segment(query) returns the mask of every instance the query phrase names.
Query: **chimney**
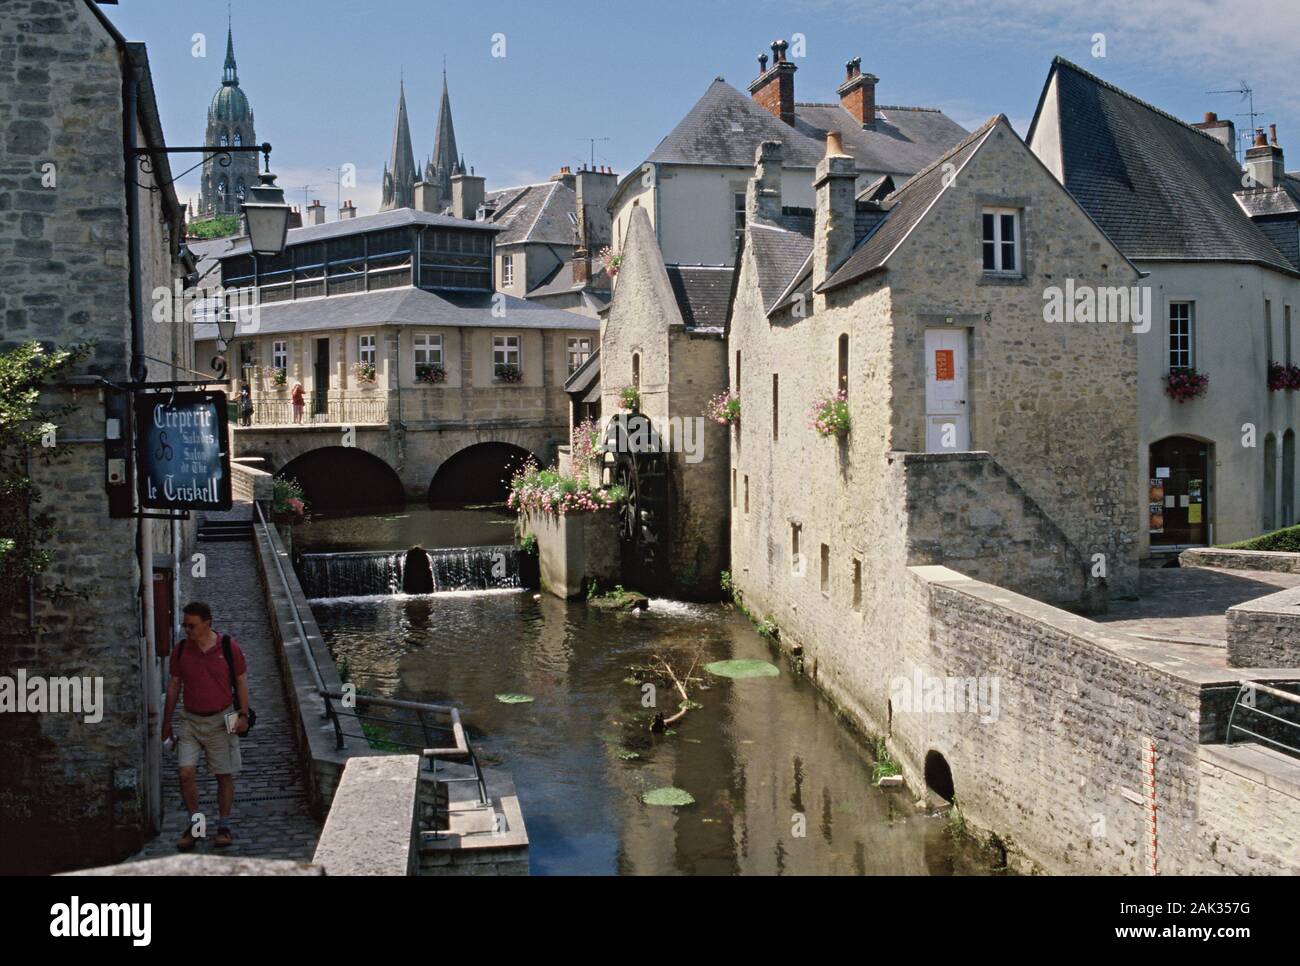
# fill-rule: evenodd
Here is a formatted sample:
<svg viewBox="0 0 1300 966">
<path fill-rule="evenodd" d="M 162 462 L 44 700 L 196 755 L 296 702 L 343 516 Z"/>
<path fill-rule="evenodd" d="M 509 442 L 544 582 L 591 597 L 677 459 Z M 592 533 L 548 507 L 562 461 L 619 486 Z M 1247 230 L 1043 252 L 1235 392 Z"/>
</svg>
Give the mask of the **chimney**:
<svg viewBox="0 0 1300 966">
<path fill-rule="evenodd" d="M 352 219 L 356 217 L 357 210 L 350 199 L 339 209 L 339 220 Z"/>
<path fill-rule="evenodd" d="M 794 77 L 796 66 L 786 58 L 787 42 L 782 39 L 772 42 L 772 66 L 768 68 L 766 55 L 759 55 L 760 75 L 750 84 L 748 89 L 755 101 L 783 122 L 793 126 L 795 118 Z"/>
<path fill-rule="evenodd" d="M 1246 169 L 1257 187 L 1277 187 L 1282 185 L 1285 175 L 1283 151 L 1276 141 L 1276 125 L 1271 125 L 1270 129 L 1273 139 L 1271 144 L 1262 129 L 1256 129 L 1254 144 L 1246 152 Z"/>
<path fill-rule="evenodd" d="M 826 155 L 817 165 L 814 183 L 816 198 L 812 283 L 815 290 L 846 260 L 854 247 L 856 205 L 855 194 L 856 166 L 853 158 L 845 154 L 839 132 L 831 131 L 827 134 Z"/>
<path fill-rule="evenodd" d="M 1228 119 L 1219 119 L 1216 113 L 1212 111 L 1206 111 L 1203 122 L 1196 123 L 1192 126 L 1215 138 L 1222 143 L 1229 152 L 1236 156 L 1236 135 L 1234 122 Z"/>
<path fill-rule="evenodd" d="M 299 208 L 295 206 L 291 210 L 288 221 L 288 229 L 294 229 L 303 227 L 303 217 Z"/>
<path fill-rule="evenodd" d="M 572 261 L 572 273 L 574 286 L 587 285 L 591 277 L 591 257 L 588 249 L 579 247 L 575 249 Z"/>
<path fill-rule="evenodd" d="M 318 225 L 325 223 L 325 209 L 319 200 L 314 200 L 311 205 L 307 207 L 307 226 Z"/>
<path fill-rule="evenodd" d="M 755 171 L 746 188 L 746 222 L 759 221 L 774 223 L 778 221 L 782 211 L 782 186 L 783 144 L 779 141 L 764 141 L 757 148 L 755 154 Z"/>
<path fill-rule="evenodd" d="M 479 208 L 483 203 L 485 195 L 485 177 L 461 173 L 451 176 L 452 192 L 452 213 L 455 217 L 467 220 L 474 220 Z"/>
<path fill-rule="evenodd" d="M 617 178 L 609 168 L 583 168 L 576 173 L 574 188 L 576 195 L 575 215 L 578 220 L 578 247 L 587 249 L 588 254 L 612 243 L 612 221 L 607 207 L 617 186 Z"/>
<path fill-rule="evenodd" d="M 864 129 L 874 129 L 876 109 L 875 89 L 879 78 L 875 75 L 860 71 L 861 58 L 855 58 L 846 63 L 846 76 L 844 81 L 837 89 L 842 105 Z"/>
<path fill-rule="evenodd" d="M 415 210 L 433 213 L 439 213 L 438 196 L 439 187 L 435 182 L 417 181 L 414 186 L 414 201 L 413 206 Z"/>
</svg>

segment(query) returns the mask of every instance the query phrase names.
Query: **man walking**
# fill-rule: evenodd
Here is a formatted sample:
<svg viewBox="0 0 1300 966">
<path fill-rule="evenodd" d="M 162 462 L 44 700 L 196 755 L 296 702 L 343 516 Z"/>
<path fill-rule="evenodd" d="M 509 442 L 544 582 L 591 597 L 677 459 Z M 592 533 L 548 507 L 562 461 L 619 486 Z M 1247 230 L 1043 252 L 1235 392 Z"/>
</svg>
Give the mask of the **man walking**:
<svg viewBox="0 0 1300 966">
<path fill-rule="evenodd" d="M 185 852 L 195 847 L 194 822 L 198 809 L 197 766 L 201 751 L 218 783 L 219 818 L 215 846 L 222 849 L 233 843 L 232 813 L 235 786 L 233 781 L 241 766 L 239 736 L 248 731 L 249 700 L 245 659 L 237 643 L 227 635 L 218 635 L 212 628 L 211 608 L 204 602 L 191 602 L 184 607 L 182 626 L 187 636 L 173 650 L 161 735 L 165 742 L 172 736 L 171 719 L 179 697 L 183 694 L 178 751 L 182 798 L 191 818 L 176 847 Z M 226 717 L 233 715 L 238 703 L 238 718 L 231 717 L 233 731 L 228 726 Z"/>
</svg>

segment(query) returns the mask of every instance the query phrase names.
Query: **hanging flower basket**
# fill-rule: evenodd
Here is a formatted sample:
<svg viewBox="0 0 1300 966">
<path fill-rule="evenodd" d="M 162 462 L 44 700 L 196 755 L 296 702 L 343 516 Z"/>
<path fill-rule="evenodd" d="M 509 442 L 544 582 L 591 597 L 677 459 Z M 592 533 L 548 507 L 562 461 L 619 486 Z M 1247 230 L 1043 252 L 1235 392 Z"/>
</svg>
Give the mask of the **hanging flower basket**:
<svg viewBox="0 0 1300 966">
<path fill-rule="evenodd" d="M 1270 361 L 1268 372 L 1268 388 L 1272 391 L 1292 391 L 1300 389 L 1300 366 L 1292 365 L 1285 365 Z"/>
<path fill-rule="evenodd" d="M 607 276 L 612 279 L 617 275 L 622 259 L 622 255 L 614 251 L 610 246 L 606 246 L 600 251 L 599 256 L 602 262 L 604 270 Z"/>
<path fill-rule="evenodd" d="M 353 374 L 358 383 L 364 387 L 373 386 L 376 379 L 376 367 L 373 363 L 361 362 L 353 363 L 352 370 Z"/>
<path fill-rule="evenodd" d="M 846 392 L 842 390 L 835 393 L 826 395 L 817 400 L 809 410 L 809 424 L 821 437 L 845 437 L 850 429 L 850 417 Z"/>
<path fill-rule="evenodd" d="M 516 384 L 521 382 L 523 378 L 522 371 L 518 365 L 510 364 L 497 364 L 495 367 L 495 377 L 498 382 Z"/>
<path fill-rule="evenodd" d="M 633 385 L 625 387 L 620 390 L 619 398 L 622 408 L 635 412 L 639 411 L 641 404 L 641 394 L 638 386 Z"/>
<path fill-rule="evenodd" d="M 440 384 L 445 382 L 446 378 L 446 373 L 443 365 L 433 364 L 418 364 L 415 369 L 416 379 L 417 383 L 426 384 Z"/>
<path fill-rule="evenodd" d="M 277 367 L 272 370 L 271 375 L 271 385 L 277 389 L 284 389 L 287 385 L 287 371 L 283 368 Z"/>
<path fill-rule="evenodd" d="M 703 415 L 707 418 L 722 425 L 731 425 L 738 424 L 740 420 L 740 398 L 738 392 L 734 393 L 729 390 L 713 396 L 707 405 Z"/>
<path fill-rule="evenodd" d="M 1204 394 L 1208 387 L 1208 375 L 1199 372 L 1193 367 L 1181 367 L 1170 370 L 1165 377 L 1165 393 L 1180 403 L 1196 398 Z"/>
</svg>

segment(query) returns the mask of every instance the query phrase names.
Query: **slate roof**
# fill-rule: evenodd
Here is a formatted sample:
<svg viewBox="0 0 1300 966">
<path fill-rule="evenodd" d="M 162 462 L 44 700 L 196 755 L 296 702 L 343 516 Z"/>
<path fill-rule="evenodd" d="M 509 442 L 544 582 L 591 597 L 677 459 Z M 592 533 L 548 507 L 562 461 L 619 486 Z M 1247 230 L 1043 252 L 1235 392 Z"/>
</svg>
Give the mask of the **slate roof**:
<svg viewBox="0 0 1300 966">
<path fill-rule="evenodd" d="M 439 227 L 453 227 L 495 232 L 500 229 L 487 222 L 465 220 L 446 215 L 432 213 L 410 208 L 403 208 L 383 212 L 288 230 L 286 247 L 355 234 L 418 224 Z M 247 254 L 251 249 L 248 238 L 239 240 L 229 251 L 228 255 Z"/>
<path fill-rule="evenodd" d="M 883 267 L 888 258 L 921 219 L 952 181 L 945 178 L 944 162 L 950 162 L 957 173 L 999 122 L 1006 122 L 1005 116 L 999 113 L 948 152 L 937 158 L 888 198 L 889 210 L 860 242 L 848 259 L 818 287 L 818 291 L 828 291 L 854 281 L 871 272 Z"/>
<path fill-rule="evenodd" d="M 448 292 L 437 294 L 420 288 L 404 287 L 389 290 L 274 303 L 261 306 L 258 333 L 299 332 L 386 325 L 431 325 L 502 328 L 569 329 L 599 330 L 599 321 L 572 312 L 549 308 L 517 298 L 496 294 L 505 300 L 505 316 L 493 315 L 494 293 L 470 293 Z M 198 323 L 195 327 L 195 340 L 216 339 L 217 327 L 211 323 Z"/>
<path fill-rule="evenodd" d="M 692 329 L 721 331 L 727 317 L 733 278 L 735 269 L 729 266 L 708 266 L 666 265 L 665 268 L 677 302 L 684 325 Z"/>
<path fill-rule="evenodd" d="M 600 353 L 597 349 L 590 354 L 587 360 L 572 373 L 565 382 L 563 388 L 566 393 L 585 393 L 594 385 L 598 386 L 600 374 Z"/>
<path fill-rule="evenodd" d="M 837 102 L 833 104 L 796 104 L 796 129 L 823 144 L 828 130 L 840 131 L 846 151 L 854 157 L 859 170 L 893 173 L 908 176 L 929 164 L 937 154 L 943 153 L 964 139 L 968 132 L 940 111 L 930 108 L 878 106 L 874 129 L 866 129 Z"/>
<path fill-rule="evenodd" d="M 1057 78 L 1061 154 L 1066 188 L 1128 257 L 1140 259 L 1197 260 L 1259 263 L 1292 273 L 1296 270 L 1244 211 L 1234 196 L 1241 188 L 1242 169 L 1221 142 L 1058 56 L 1048 76 Z M 1046 86 L 1029 133 L 1032 141 L 1046 95 Z"/>
<path fill-rule="evenodd" d="M 1251 218 L 1300 214 L 1300 207 L 1297 203 L 1297 189 L 1284 184 L 1274 187 L 1258 187 L 1251 189 L 1245 189 L 1235 192 L 1235 197 L 1245 213 Z"/>
<path fill-rule="evenodd" d="M 575 243 L 576 192 L 560 181 L 504 189 L 486 193 L 485 200 L 497 202 L 497 208 L 487 222 L 498 227 L 502 230 L 495 241 L 498 246 L 520 243 L 544 243 L 571 246 Z"/>
<path fill-rule="evenodd" d="M 769 312 L 774 308 L 790 282 L 808 263 L 812 253 L 813 245 L 811 236 L 786 228 L 754 222 L 746 232 L 746 243 L 754 259 L 760 295 L 765 311 Z"/>
<path fill-rule="evenodd" d="M 593 259 L 592 274 L 588 282 L 584 284 L 575 283 L 573 279 L 573 263 L 571 259 L 560 263 L 550 275 L 526 294 L 531 299 L 556 295 L 564 295 L 583 292 L 595 302 L 597 309 L 607 303 L 611 288 L 610 281 L 604 274 L 604 268 Z"/>
</svg>

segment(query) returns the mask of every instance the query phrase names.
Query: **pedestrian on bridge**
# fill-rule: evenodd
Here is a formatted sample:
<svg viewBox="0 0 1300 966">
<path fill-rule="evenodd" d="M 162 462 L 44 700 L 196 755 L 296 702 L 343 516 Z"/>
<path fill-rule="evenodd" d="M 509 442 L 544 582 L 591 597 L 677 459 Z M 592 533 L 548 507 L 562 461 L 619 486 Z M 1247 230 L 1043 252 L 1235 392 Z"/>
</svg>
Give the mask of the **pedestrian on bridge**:
<svg viewBox="0 0 1300 966">
<path fill-rule="evenodd" d="M 219 815 L 215 846 L 221 849 L 233 844 L 233 810 L 235 778 L 241 767 L 239 736 L 247 732 L 251 723 L 245 658 L 238 644 L 228 635 L 220 635 L 213 630 L 211 609 L 207 603 L 195 601 L 184 606 L 182 626 L 186 636 L 173 648 L 161 734 L 164 743 L 172 737 L 172 716 L 179 698 L 183 695 L 178 746 L 179 776 L 183 801 L 191 817 L 176 846 L 180 851 L 190 851 L 196 843 L 195 829 L 206 827 L 199 809 L 197 766 L 201 752 L 217 780 Z"/>
<path fill-rule="evenodd" d="M 294 385 L 291 391 L 291 397 L 293 412 L 293 423 L 297 424 L 302 422 L 305 402 L 305 389 L 300 381 L 295 381 Z"/>
<path fill-rule="evenodd" d="M 239 412 L 240 424 L 243 426 L 250 426 L 254 409 L 251 397 L 251 389 L 246 381 L 241 384 L 239 392 Z"/>
</svg>

